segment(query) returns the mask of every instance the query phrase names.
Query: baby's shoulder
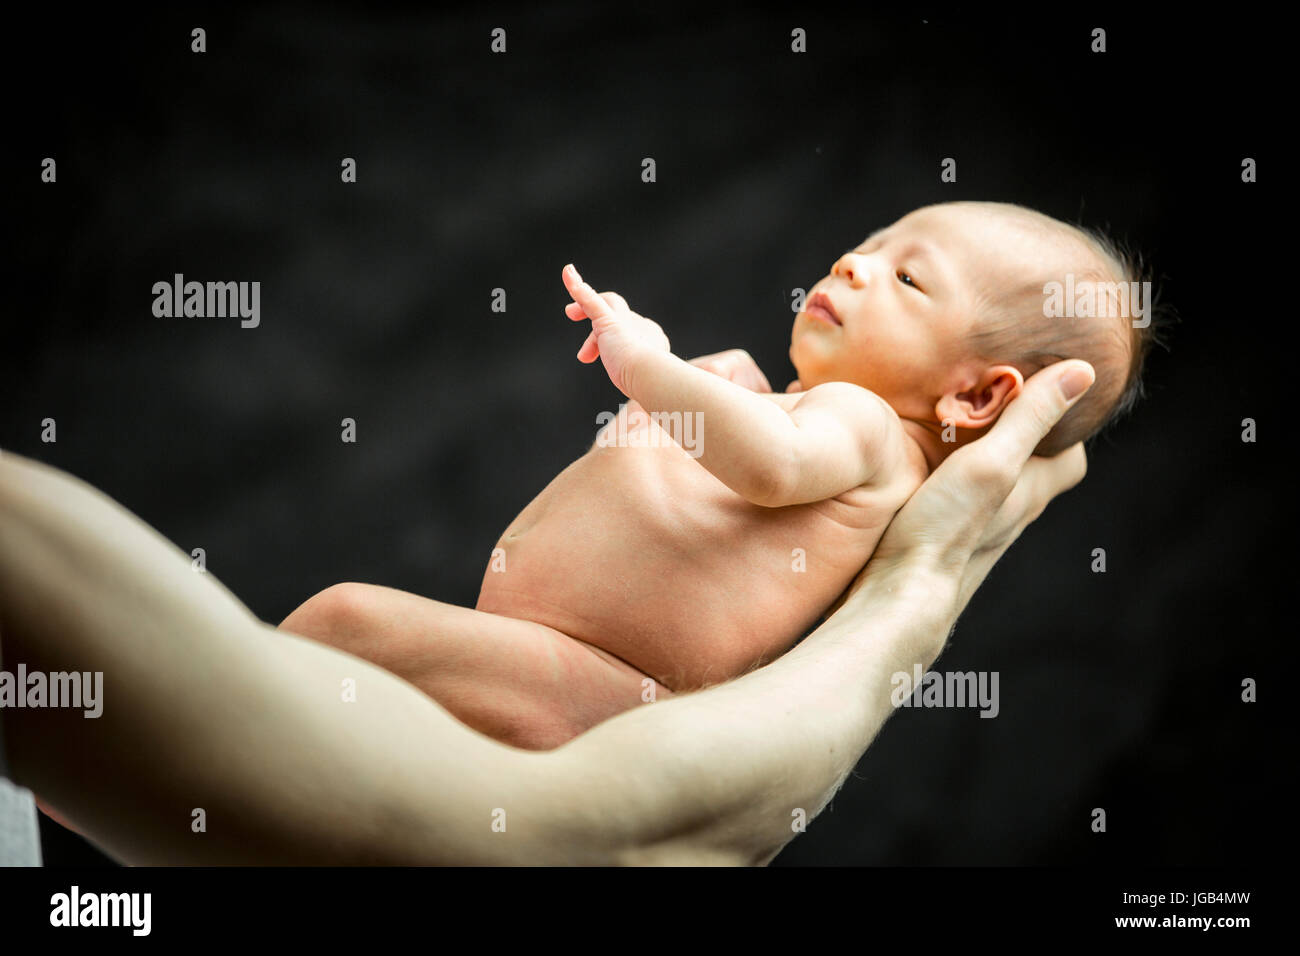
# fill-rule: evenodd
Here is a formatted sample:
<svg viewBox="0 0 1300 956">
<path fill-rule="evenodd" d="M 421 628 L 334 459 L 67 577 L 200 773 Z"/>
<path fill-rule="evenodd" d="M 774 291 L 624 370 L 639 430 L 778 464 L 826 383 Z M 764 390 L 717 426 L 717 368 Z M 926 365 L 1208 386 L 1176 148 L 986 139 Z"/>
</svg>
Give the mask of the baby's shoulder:
<svg viewBox="0 0 1300 956">
<path fill-rule="evenodd" d="M 801 406 L 844 410 L 848 412 L 864 410 L 901 428 L 901 423 L 892 407 L 882 398 L 872 391 L 856 384 L 842 381 L 833 381 L 820 384 L 808 390 L 789 393 L 760 393 L 789 411 Z"/>
<path fill-rule="evenodd" d="M 788 393 L 782 397 L 781 403 L 796 420 L 802 412 L 829 415 L 844 420 L 859 438 L 871 479 L 861 487 L 863 491 L 878 490 L 888 487 L 891 492 L 907 485 L 909 494 L 924 476 L 924 456 L 919 454 L 919 447 L 907 432 L 902 420 L 890 404 L 875 392 L 853 383 L 834 381 L 818 385 L 804 392 Z"/>
<path fill-rule="evenodd" d="M 901 420 L 891 405 L 873 391 L 850 382 L 833 381 L 818 385 L 805 392 L 797 393 L 791 396 L 799 400 L 791 405 L 792 414 L 797 415 L 799 411 L 828 413 L 852 423 L 865 439 L 874 445 L 901 437 L 905 434 Z"/>
</svg>

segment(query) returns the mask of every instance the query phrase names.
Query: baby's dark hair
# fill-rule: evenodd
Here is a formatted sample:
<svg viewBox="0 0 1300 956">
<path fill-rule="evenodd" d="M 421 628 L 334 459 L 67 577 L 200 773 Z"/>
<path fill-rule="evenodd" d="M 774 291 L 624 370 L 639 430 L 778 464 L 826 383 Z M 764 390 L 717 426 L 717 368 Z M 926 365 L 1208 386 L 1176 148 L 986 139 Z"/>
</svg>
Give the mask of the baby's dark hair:
<svg viewBox="0 0 1300 956">
<path fill-rule="evenodd" d="M 1144 294 L 1154 288 L 1154 275 L 1143 255 L 1100 230 L 1057 220 L 1025 207 L 1000 203 L 975 203 L 1014 215 L 1046 242 L 1072 241 L 1072 247 L 1087 251 L 1072 279 L 1077 290 L 1092 282 L 1099 315 L 1045 317 L 1045 282 L 1065 280 L 1063 275 L 1038 275 L 1015 288 L 984 292 L 973 328 L 972 345 L 985 361 L 1014 365 L 1026 379 L 1046 366 L 1065 359 L 1084 359 L 1097 371 L 1095 383 L 1048 434 L 1035 450 L 1038 455 L 1052 456 L 1081 441 L 1091 440 L 1129 413 L 1145 395 L 1143 369 L 1152 345 L 1164 344 L 1161 335 L 1173 312 L 1157 302 L 1158 293 Z M 1134 324 L 1136 303 L 1127 292 L 1141 289 L 1145 307 L 1141 323 Z"/>
</svg>

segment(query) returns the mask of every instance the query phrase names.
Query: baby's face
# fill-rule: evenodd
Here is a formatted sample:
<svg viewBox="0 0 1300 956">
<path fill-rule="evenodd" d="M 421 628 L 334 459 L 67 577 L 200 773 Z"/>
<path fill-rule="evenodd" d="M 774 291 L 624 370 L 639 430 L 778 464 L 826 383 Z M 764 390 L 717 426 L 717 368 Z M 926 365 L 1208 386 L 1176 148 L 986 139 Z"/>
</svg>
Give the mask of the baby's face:
<svg viewBox="0 0 1300 956">
<path fill-rule="evenodd" d="M 1034 250 L 1023 233 L 995 214 L 967 207 L 941 205 L 921 208 L 875 234 L 833 263 L 830 274 L 813 286 L 793 326 L 790 356 L 804 390 L 828 381 L 849 381 L 876 392 L 904 418 L 933 419 L 936 399 L 956 389 L 971 388 L 983 368 L 968 344 L 981 290 L 996 282 L 1025 282 L 1031 276 Z M 833 306 L 837 322 L 816 306 L 825 299 Z"/>
</svg>

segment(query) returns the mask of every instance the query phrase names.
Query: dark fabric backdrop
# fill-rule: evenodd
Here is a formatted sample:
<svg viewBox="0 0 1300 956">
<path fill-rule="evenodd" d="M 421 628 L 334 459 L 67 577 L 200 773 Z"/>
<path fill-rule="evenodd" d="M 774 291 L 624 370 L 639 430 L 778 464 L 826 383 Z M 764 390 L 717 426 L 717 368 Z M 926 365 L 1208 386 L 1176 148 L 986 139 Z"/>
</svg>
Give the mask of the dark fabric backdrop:
<svg viewBox="0 0 1300 956">
<path fill-rule="evenodd" d="M 1007 200 L 1111 230 L 1150 255 L 1183 319 L 1149 363 L 1150 398 L 1092 452 L 1086 483 L 1052 506 L 988 577 L 936 667 L 999 671 L 1002 713 L 994 721 L 960 709 L 904 711 L 892 719 L 829 809 L 777 859 L 779 864 L 1234 863 L 1267 857 L 1275 823 L 1260 807 L 1275 787 L 1277 683 L 1265 681 L 1288 634 L 1269 613 L 1278 596 L 1264 539 L 1282 533 L 1281 412 L 1260 369 L 1290 349 L 1289 320 L 1264 314 L 1289 273 L 1272 268 L 1282 162 L 1266 162 L 1277 107 L 1264 96 L 1274 63 L 1253 58 L 1256 27 L 1175 25 L 1115 18 L 870 18 L 804 6 L 667 11 L 496 5 L 448 13 L 303 7 L 102 15 L 29 12 L 10 37 L 28 58 L 9 88 L 17 136 L 6 149 L 14 289 L 1 352 L 0 446 L 66 468 L 116 498 L 186 551 L 204 547 L 209 569 L 262 618 L 275 623 L 311 594 L 337 581 L 372 581 L 471 606 L 493 542 L 512 517 L 592 440 L 596 415 L 619 401 L 603 372 L 573 359 L 585 333 L 564 318 L 559 269 L 567 261 L 665 326 L 681 356 L 746 347 L 779 389 L 789 381 L 790 289 L 813 285 L 842 250 L 917 206 L 950 199 Z M 261 281 L 261 327 L 245 331 L 235 319 L 154 318 L 151 286 L 180 272 L 193 279 Z M 48 864 L 100 860 L 89 845 L 43 821 Z M 1244 677 L 1264 684 L 1261 704 L 1240 702 Z M 1240 182 L 1245 156 L 1260 160 L 1261 183 Z M 1088 52 L 1092 27 L 1108 28 L 1108 52 Z M 58 159 L 57 185 L 38 182 L 44 156 Z M 207 29 L 208 53 L 190 53 L 191 27 Z M 340 183 L 341 158 L 358 160 L 359 182 Z M 808 30 L 808 54 L 788 50 L 794 26 Z M 508 53 L 490 53 L 489 32 L 507 28 Z M 957 158 L 958 182 L 940 183 L 939 162 Z M 357 444 L 340 442 L 341 418 L 357 420 Z M 1092 807 L 1107 809 L 1108 833 L 1090 831 Z M 1239 439 L 1245 417 L 1259 421 L 1259 443 Z M 494 287 L 508 291 L 507 313 L 489 311 Z M 57 444 L 40 442 L 43 418 L 57 420 Z M 1106 548 L 1108 573 L 1089 571 L 1095 547 Z M 645 156 L 657 160 L 657 183 L 640 181 Z"/>
</svg>

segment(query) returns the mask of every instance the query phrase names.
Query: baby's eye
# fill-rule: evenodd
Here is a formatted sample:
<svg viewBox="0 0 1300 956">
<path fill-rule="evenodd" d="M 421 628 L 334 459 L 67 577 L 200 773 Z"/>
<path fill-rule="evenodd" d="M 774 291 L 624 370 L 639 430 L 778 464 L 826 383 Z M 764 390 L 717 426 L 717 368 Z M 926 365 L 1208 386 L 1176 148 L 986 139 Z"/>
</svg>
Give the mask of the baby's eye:
<svg viewBox="0 0 1300 956">
<path fill-rule="evenodd" d="M 915 282 L 909 274 L 902 270 L 898 270 L 896 274 L 897 278 L 906 285 L 909 285 L 919 290 L 919 286 L 917 286 Z"/>
</svg>

